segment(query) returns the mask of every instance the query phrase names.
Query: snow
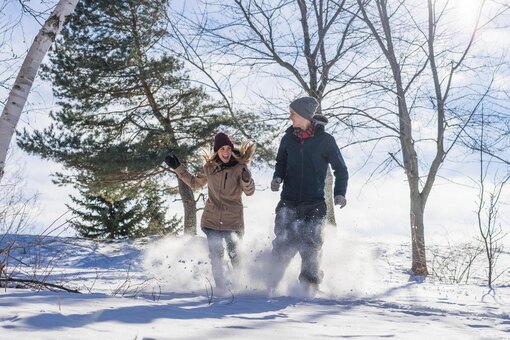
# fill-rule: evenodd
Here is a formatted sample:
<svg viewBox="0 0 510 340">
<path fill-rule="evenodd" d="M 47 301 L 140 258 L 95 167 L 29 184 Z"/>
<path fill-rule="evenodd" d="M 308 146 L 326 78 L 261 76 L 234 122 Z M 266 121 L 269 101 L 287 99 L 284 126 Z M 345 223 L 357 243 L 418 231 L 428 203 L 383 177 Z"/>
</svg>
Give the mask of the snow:
<svg viewBox="0 0 510 340">
<path fill-rule="evenodd" d="M 211 292 L 209 283 L 212 279 L 204 235 L 189 237 L 184 236 L 105 242 L 99 242 L 72 237 L 39 237 L 31 235 L 10 235 L 2 241 L 16 241 L 12 254 L 27 265 L 19 266 L 11 262 L 8 270 L 18 270 L 18 275 L 47 277 L 48 281 L 78 289 L 82 294 L 59 291 L 41 291 L 26 289 L 2 288 L 0 294 L 0 339 L 275 339 L 317 339 L 340 338 L 373 339 L 510 339 L 510 253 L 501 254 L 498 266 L 503 273 L 491 293 L 484 284 L 483 258 L 473 266 L 472 280 L 467 284 L 449 284 L 430 276 L 422 282 L 409 280 L 408 274 L 410 246 L 405 242 L 376 242 L 344 229 L 328 227 L 324 248 L 323 265 L 325 276 L 321 291 L 314 297 L 302 295 L 297 281 L 299 258 L 295 258 L 276 292 L 268 292 L 264 284 L 271 263 L 269 253 L 272 236 L 266 227 L 247 232 L 243 241 L 243 267 L 237 285 L 227 292 Z"/>
</svg>

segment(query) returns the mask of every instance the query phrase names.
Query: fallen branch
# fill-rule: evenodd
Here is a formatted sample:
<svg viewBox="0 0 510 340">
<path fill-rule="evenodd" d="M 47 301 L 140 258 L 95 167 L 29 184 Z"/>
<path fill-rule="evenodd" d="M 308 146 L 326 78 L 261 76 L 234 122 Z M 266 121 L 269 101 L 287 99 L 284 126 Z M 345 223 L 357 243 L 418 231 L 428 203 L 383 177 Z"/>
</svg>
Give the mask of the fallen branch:
<svg viewBox="0 0 510 340">
<path fill-rule="evenodd" d="M 9 278 L 0 278 L 0 283 L 20 283 L 24 284 L 28 286 L 31 286 L 39 288 L 43 287 L 48 289 L 49 290 L 54 291 L 55 289 L 62 290 L 67 292 L 76 293 L 81 293 L 81 292 L 75 289 L 71 289 L 61 285 L 31 279 Z"/>
</svg>

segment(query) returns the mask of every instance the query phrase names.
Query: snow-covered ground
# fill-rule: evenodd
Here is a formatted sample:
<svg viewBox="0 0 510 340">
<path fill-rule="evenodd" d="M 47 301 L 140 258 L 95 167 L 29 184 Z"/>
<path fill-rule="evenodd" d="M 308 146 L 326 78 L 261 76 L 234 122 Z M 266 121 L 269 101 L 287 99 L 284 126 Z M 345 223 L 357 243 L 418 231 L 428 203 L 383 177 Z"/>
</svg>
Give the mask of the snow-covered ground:
<svg viewBox="0 0 510 340">
<path fill-rule="evenodd" d="M 2 288 L 0 294 L 0 339 L 317 339 L 340 338 L 373 339 L 510 339 L 510 270 L 510 253 L 503 253 L 497 266 L 502 273 L 492 293 L 483 285 L 484 273 L 483 257 L 472 266 L 471 277 L 468 284 L 451 284 L 430 276 L 423 282 L 408 282 L 410 244 L 367 241 L 339 229 L 328 228 L 323 258 L 324 284 L 316 297 L 303 296 L 297 283 L 299 259 L 295 258 L 277 291 L 269 294 L 264 284 L 270 264 L 269 255 L 271 235 L 263 233 L 247 233 L 243 241 L 244 265 L 237 285 L 229 292 L 211 292 L 209 282 L 212 278 L 208 261 L 206 244 L 204 236 L 153 238 L 130 241 L 98 242 L 69 237 L 59 238 L 54 237 L 16 236 L 16 246 L 11 253 L 24 264 L 10 262 L 10 269 L 22 270 L 27 278 L 33 276 L 80 290 L 81 294 L 58 291 L 38 291 L 26 289 Z M 435 247 L 436 251 L 445 253 L 449 249 Z"/>
</svg>

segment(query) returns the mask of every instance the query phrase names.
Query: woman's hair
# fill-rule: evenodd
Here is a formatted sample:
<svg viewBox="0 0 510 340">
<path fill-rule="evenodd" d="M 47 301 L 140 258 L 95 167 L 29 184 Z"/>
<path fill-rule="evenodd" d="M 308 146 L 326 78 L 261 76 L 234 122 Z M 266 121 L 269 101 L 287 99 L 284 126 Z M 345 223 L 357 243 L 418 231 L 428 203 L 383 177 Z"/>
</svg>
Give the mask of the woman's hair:
<svg viewBox="0 0 510 340">
<path fill-rule="evenodd" d="M 249 165 L 254 157 L 256 147 L 256 143 L 252 141 L 248 141 L 241 144 L 239 148 L 234 148 L 232 151 L 232 155 L 239 163 Z M 217 152 L 215 152 L 211 149 L 202 148 L 203 157 L 205 164 L 221 164 L 222 162 Z"/>
</svg>

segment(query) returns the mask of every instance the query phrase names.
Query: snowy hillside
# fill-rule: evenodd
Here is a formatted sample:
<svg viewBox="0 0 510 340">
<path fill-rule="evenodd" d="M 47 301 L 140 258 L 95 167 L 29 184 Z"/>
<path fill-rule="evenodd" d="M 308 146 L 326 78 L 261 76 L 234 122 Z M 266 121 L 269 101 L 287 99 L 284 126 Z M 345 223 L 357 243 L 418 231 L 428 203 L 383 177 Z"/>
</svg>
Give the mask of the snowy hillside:
<svg viewBox="0 0 510 340">
<path fill-rule="evenodd" d="M 226 294 L 211 293 L 209 282 L 211 276 L 204 236 L 107 242 L 101 243 L 75 238 L 38 238 L 34 236 L 16 236 L 12 254 L 24 263 L 9 263 L 8 272 L 15 269 L 28 278 L 35 277 L 79 290 L 82 294 L 9 288 L 2 288 L 0 295 L 0 339 L 274 339 L 316 339 L 339 338 L 376 339 L 510 339 L 510 273 L 508 269 L 498 280 L 495 291 L 491 292 L 483 285 L 484 273 L 483 260 L 473 265 L 469 284 L 453 284 L 440 281 L 432 276 L 422 283 L 408 282 L 409 244 L 368 242 L 330 229 L 325 243 L 323 263 L 326 276 L 320 293 L 314 298 L 302 296 L 297 283 L 299 260 L 295 259 L 284 280 L 276 292 L 269 294 L 263 284 L 267 274 L 270 239 L 248 234 L 244 241 L 244 265 L 239 284 Z M 505 253 L 500 257 L 499 268 L 508 268 L 510 264 L 510 255 Z M 448 249 L 435 247 L 436 251 L 445 253 Z"/>
</svg>

